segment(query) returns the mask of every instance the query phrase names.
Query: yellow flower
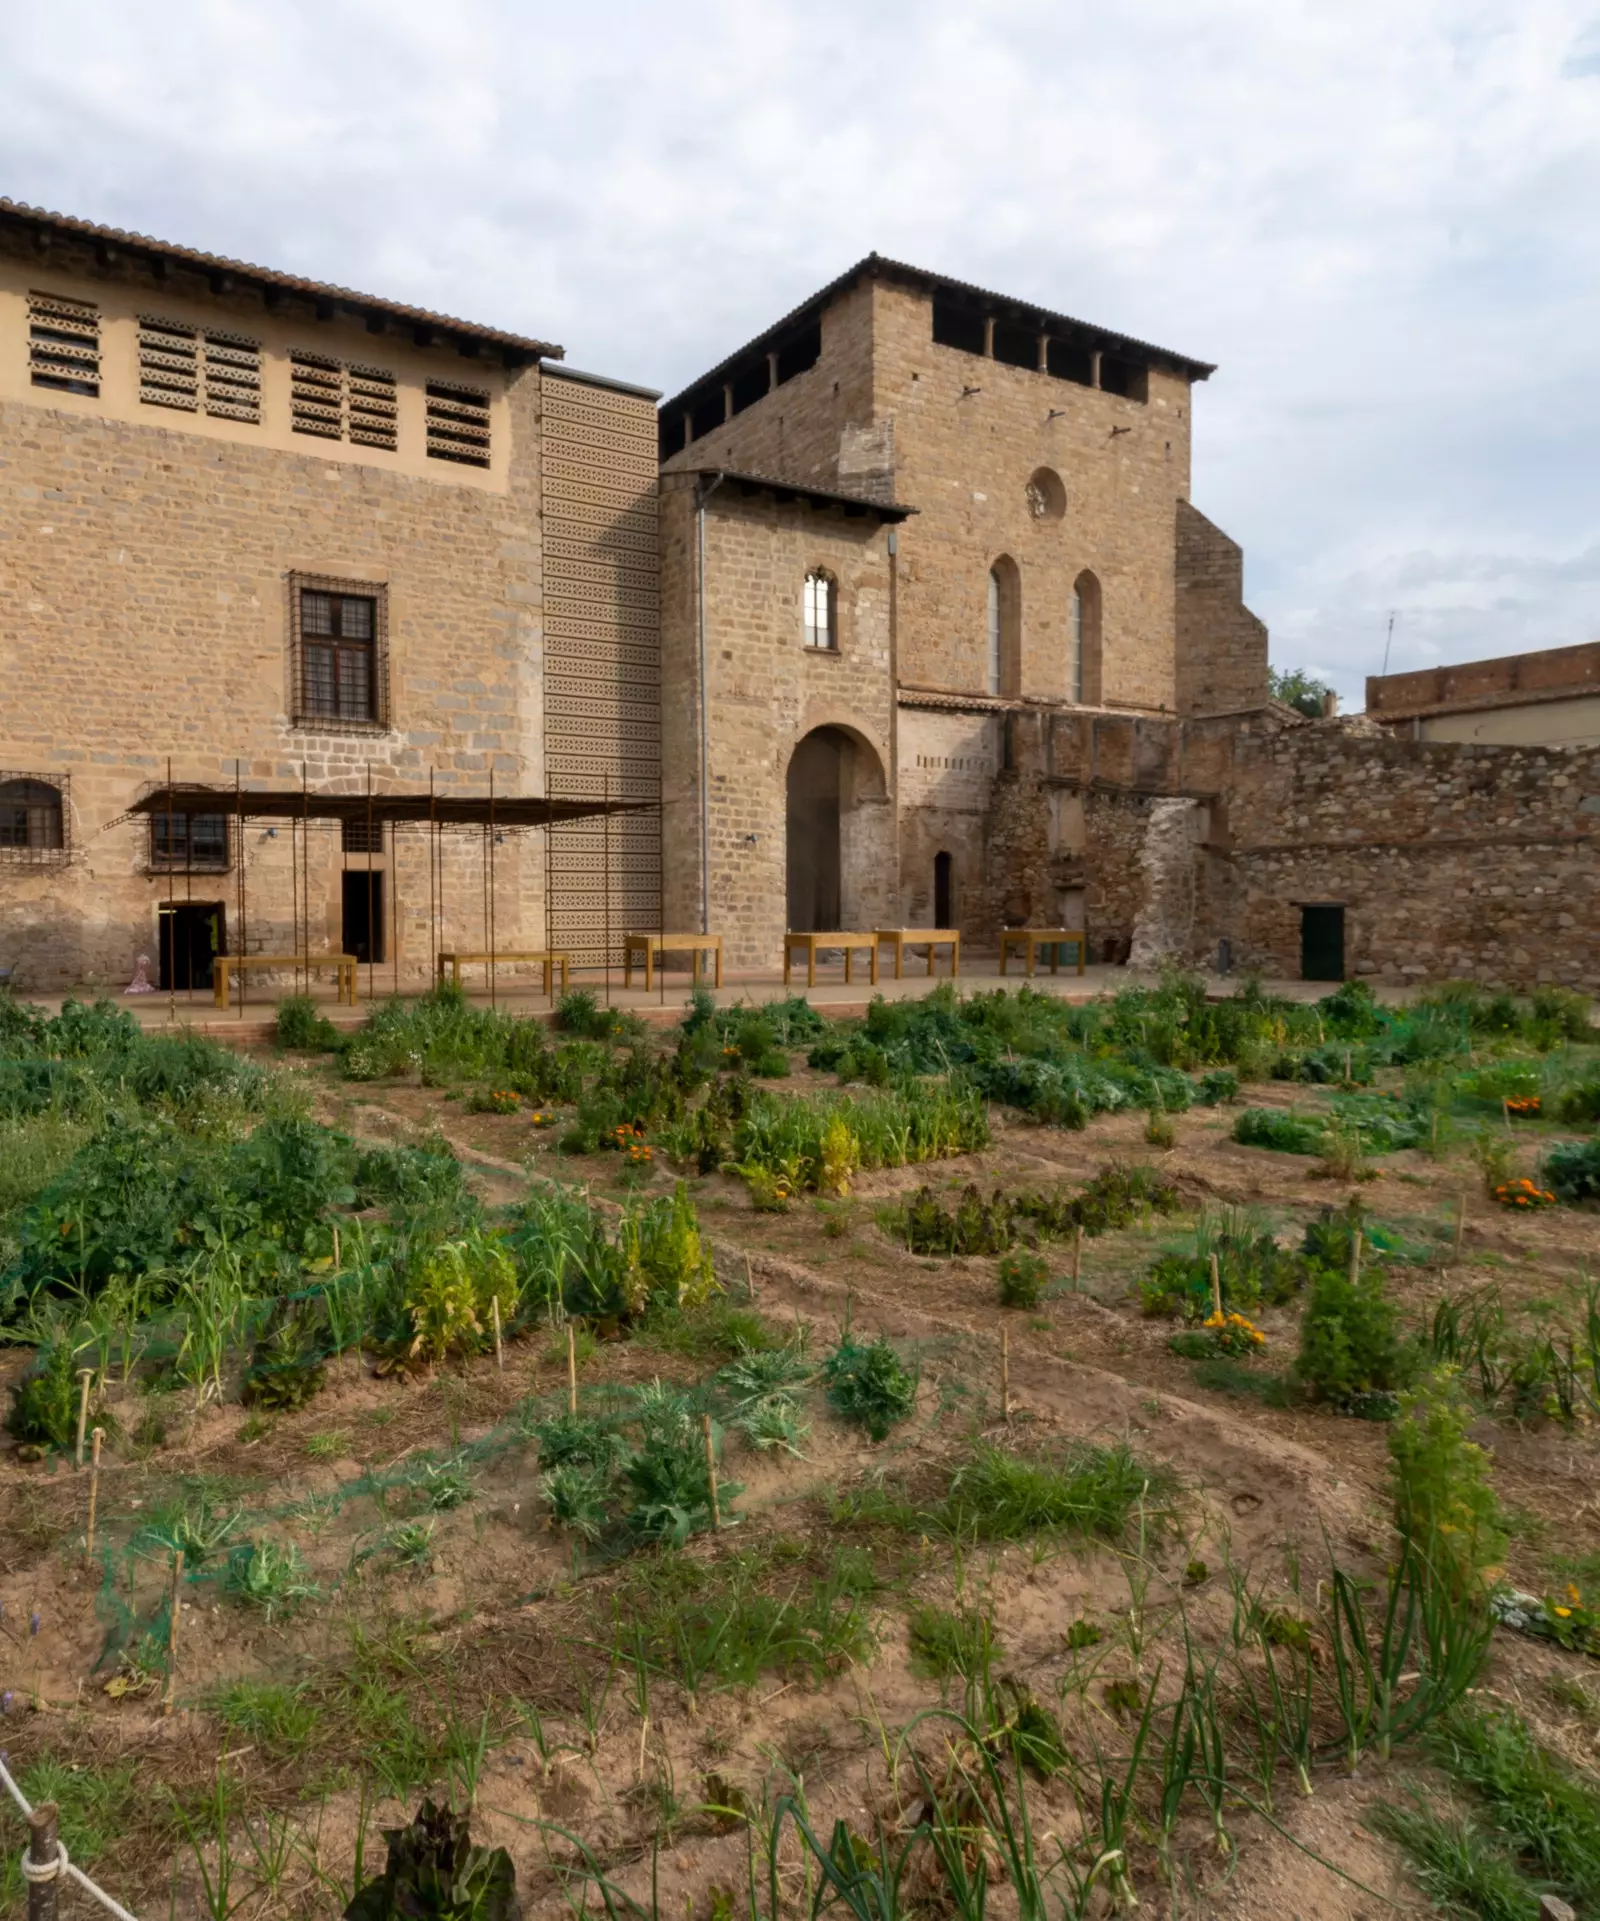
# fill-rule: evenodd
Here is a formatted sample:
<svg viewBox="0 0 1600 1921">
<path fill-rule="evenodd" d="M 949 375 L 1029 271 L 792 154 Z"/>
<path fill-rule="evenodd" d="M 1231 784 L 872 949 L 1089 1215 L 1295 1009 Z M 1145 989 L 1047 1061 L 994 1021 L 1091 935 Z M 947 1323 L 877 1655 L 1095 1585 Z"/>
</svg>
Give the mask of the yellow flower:
<svg viewBox="0 0 1600 1921">
<path fill-rule="evenodd" d="M 1552 1611 L 1560 1618 L 1570 1618 L 1573 1610 L 1569 1607 L 1556 1605 Z"/>
<path fill-rule="evenodd" d="M 1566 1589 L 1568 1600 L 1575 1605 L 1580 1604 L 1582 1598 L 1580 1590 L 1576 1585 L 1569 1583 Z"/>
</svg>

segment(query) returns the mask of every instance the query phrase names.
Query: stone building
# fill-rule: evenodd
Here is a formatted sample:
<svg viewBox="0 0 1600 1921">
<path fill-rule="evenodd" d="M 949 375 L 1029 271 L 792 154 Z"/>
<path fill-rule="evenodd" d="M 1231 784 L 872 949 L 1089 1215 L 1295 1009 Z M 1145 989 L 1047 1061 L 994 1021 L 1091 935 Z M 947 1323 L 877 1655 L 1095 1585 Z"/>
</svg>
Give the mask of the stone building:
<svg viewBox="0 0 1600 1921">
<path fill-rule="evenodd" d="M 1266 632 L 1242 601 L 1242 552 L 1189 501 L 1192 396 L 1207 363 L 871 255 L 659 409 L 653 391 L 566 368 L 555 345 L 0 201 L 0 963 L 28 987 L 121 983 L 148 952 L 163 982 L 203 984 L 216 953 L 350 950 L 395 986 L 431 979 L 436 946 L 616 957 L 625 929 L 717 930 L 736 969 L 775 970 L 785 929 L 953 925 L 981 946 L 1008 924 L 1084 927 L 1095 960 L 1224 961 L 1289 974 L 1600 982 L 1600 752 L 1427 738 L 1436 728 L 1299 717 L 1268 698 Z M 453 807 L 477 826 L 441 835 L 349 811 L 369 789 L 394 810 Z M 559 803 L 590 815 L 541 830 Z"/>
<path fill-rule="evenodd" d="M 654 393 L 562 369 L 553 345 L 0 201 L 0 666 L 8 693 L 0 720 L 0 961 L 28 985 L 126 981 L 140 952 L 156 960 L 163 984 L 204 984 L 215 952 L 346 949 L 408 980 L 431 974 L 433 941 L 479 948 L 486 936 L 484 833 L 444 834 L 432 858 L 427 833 L 311 822 L 299 833 L 235 817 L 222 800 L 129 818 L 152 785 L 317 794 L 435 790 L 441 796 L 615 794 L 654 804 L 659 780 Z M 657 824 L 653 816 L 567 826 L 543 833 L 497 832 L 495 910 L 499 948 L 599 949 L 604 924 L 659 916 Z"/>
<path fill-rule="evenodd" d="M 708 914 L 743 962 L 772 961 L 784 927 L 947 924 L 991 940 L 1002 923 L 1079 924 L 1085 911 L 1084 794 L 1057 789 L 1042 808 L 1018 787 L 1017 728 L 1061 714 L 1192 716 L 1259 709 L 1267 702 L 1267 634 L 1241 601 L 1241 551 L 1189 503 L 1191 397 L 1208 364 L 872 255 L 663 406 L 663 620 L 668 692 L 664 752 L 670 918 Z M 1021 853 L 1043 829 L 1044 858 Z"/>
</svg>

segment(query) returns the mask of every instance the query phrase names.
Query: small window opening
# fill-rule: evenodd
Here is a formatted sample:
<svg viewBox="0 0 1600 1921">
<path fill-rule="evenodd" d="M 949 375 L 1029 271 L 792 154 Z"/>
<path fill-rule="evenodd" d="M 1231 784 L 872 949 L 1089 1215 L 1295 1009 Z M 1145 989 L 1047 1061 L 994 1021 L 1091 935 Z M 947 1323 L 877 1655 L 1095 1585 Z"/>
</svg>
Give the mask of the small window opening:
<svg viewBox="0 0 1600 1921">
<path fill-rule="evenodd" d="M 764 396 L 769 391 L 769 369 L 764 355 L 763 358 L 735 371 L 731 381 L 732 395 L 732 409 L 735 414 L 742 412 Z"/>
<path fill-rule="evenodd" d="M 692 410 L 690 429 L 693 438 L 698 439 L 711 432 L 725 420 L 725 408 L 722 390 L 720 385 L 701 398 Z"/>
<path fill-rule="evenodd" d="M 1141 365 L 1114 355 L 1106 354 L 1101 356 L 1101 390 L 1141 403 L 1146 402 L 1148 389 L 1147 369 Z"/>
<path fill-rule="evenodd" d="M 782 384 L 815 366 L 822 356 L 822 338 L 820 320 L 804 328 L 778 349 L 777 368 L 777 383 Z"/>
<path fill-rule="evenodd" d="M 941 851 L 936 854 L 934 862 L 934 926 L 939 929 L 950 929 L 953 925 L 952 898 L 952 880 L 953 858 L 949 851 Z"/>
<path fill-rule="evenodd" d="M 0 849 L 11 853 L 44 854 L 63 851 L 65 840 L 62 790 L 49 782 L 26 777 L 0 780 Z"/>
<path fill-rule="evenodd" d="M 344 818 L 341 823 L 341 850 L 347 854 L 382 854 L 384 850 L 384 829 L 382 820 L 367 821 L 364 817 Z"/>
<path fill-rule="evenodd" d="M 826 570 L 817 569 L 807 574 L 804 585 L 804 644 L 809 649 L 817 651 L 837 651 L 837 582 Z"/>
<path fill-rule="evenodd" d="M 230 864 L 230 857 L 227 815 L 174 812 L 151 814 L 150 819 L 150 858 L 152 866 L 186 869 L 226 869 Z"/>
<path fill-rule="evenodd" d="M 1038 333 L 1021 326 L 1005 322 L 997 322 L 994 330 L 993 357 L 998 361 L 1024 369 L 1036 369 L 1038 365 Z"/>
<path fill-rule="evenodd" d="M 1050 375 L 1088 387 L 1093 385 L 1093 364 L 1091 351 L 1083 345 L 1051 338 L 1047 344 L 1046 370 Z"/>
<path fill-rule="evenodd" d="M 985 353 L 986 325 L 984 314 L 937 293 L 932 301 L 932 336 L 934 343 L 978 355 Z"/>
</svg>

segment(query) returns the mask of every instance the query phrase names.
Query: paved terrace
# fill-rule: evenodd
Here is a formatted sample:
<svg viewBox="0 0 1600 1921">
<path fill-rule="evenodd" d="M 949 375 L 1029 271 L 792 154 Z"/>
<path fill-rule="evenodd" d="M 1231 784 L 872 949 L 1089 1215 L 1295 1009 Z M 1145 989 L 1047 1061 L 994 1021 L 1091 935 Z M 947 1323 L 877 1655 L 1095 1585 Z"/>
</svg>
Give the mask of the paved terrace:
<svg viewBox="0 0 1600 1921">
<path fill-rule="evenodd" d="M 91 1000 L 105 994 L 133 1012 L 144 1026 L 160 1029 L 174 1025 L 224 1037 L 258 1042 L 268 1036 L 277 999 L 295 990 L 287 970 L 282 975 L 250 977 L 245 1002 L 224 1011 L 215 1007 L 210 990 L 130 996 L 105 988 L 83 987 L 58 993 L 30 993 L 24 984 L 16 989 L 18 998 L 55 1012 L 69 995 Z M 819 964 L 817 984 L 807 989 L 802 968 L 790 986 L 784 986 L 781 970 L 740 973 L 725 970 L 723 988 L 711 991 L 719 1005 L 761 1004 L 799 993 L 821 1012 L 838 1017 L 862 1015 L 875 994 L 887 999 L 918 998 L 949 977 L 948 961 L 942 961 L 935 981 L 908 960 L 905 978 L 895 981 L 890 967 L 882 968 L 876 988 L 867 981 L 864 959 L 857 962 L 854 982 L 845 984 L 841 961 Z M 599 1001 L 666 1023 L 678 1022 L 689 1003 L 692 982 L 686 968 L 671 967 L 647 995 L 636 970 L 634 988 L 624 991 L 619 964 L 611 969 L 573 968 L 569 985 L 593 992 Z M 1082 976 L 1066 965 L 1054 977 L 1041 965 L 1029 984 L 1040 991 L 1078 1002 L 1137 985 L 1157 985 L 1160 976 L 1120 966 L 1090 965 Z M 310 991 L 321 1012 L 338 1027 L 360 1025 L 372 1004 L 396 993 L 394 969 L 381 965 L 359 970 L 359 1003 L 353 1008 L 336 1003 L 331 975 L 313 976 Z M 500 967 L 492 1004 L 516 1016 L 549 1018 L 552 1010 L 537 968 Z M 1014 959 L 1002 980 L 996 957 L 964 953 L 957 989 L 964 994 L 1021 986 L 1026 978 Z M 1267 979 L 1267 992 L 1289 999 L 1314 1001 L 1333 991 L 1334 983 Z M 1243 976 L 1205 974 L 1207 995 L 1223 999 L 1239 992 Z M 492 1005 L 480 968 L 463 984 L 472 1005 Z M 399 992 L 410 998 L 422 991 L 422 983 L 402 977 Z M 1376 989 L 1384 1000 L 1401 1001 L 1412 989 Z"/>
</svg>

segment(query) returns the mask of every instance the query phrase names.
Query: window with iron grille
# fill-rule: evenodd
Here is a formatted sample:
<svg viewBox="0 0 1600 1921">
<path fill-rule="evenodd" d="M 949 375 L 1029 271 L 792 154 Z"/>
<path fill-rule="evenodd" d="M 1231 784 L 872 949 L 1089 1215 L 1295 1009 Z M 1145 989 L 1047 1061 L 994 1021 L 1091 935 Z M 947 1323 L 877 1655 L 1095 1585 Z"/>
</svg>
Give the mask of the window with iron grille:
<svg viewBox="0 0 1600 1921">
<path fill-rule="evenodd" d="M 305 576 L 290 576 L 294 682 L 291 703 L 295 724 L 308 727 L 381 727 L 387 725 L 386 590 L 380 585 Z"/>
<path fill-rule="evenodd" d="M 152 866 L 164 868 L 220 870 L 231 866 L 227 815 L 174 812 L 151 814 L 150 819 L 150 860 Z"/>
<path fill-rule="evenodd" d="M 96 305 L 32 291 L 28 296 L 30 377 L 34 385 L 91 396 L 98 396 L 100 379 L 99 311 Z"/>
<path fill-rule="evenodd" d="M 426 388 L 426 455 L 481 467 L 490 466 L 490 397 L 486 391 L 429 381 Z"/>
<path fill-rule="evenodd" d="M 837 651 L 837 584 L 833 576 L 823 569 L 815 569 L 806 575 L 803 594 L 804 642 L 808 650 Z"/>
<path fill-rule="evenodd" d="M 349 854 L 382 854 L 384 850 L 384 823 L 380 820 L 369 821 L 359 818 L 344 818 L 341 823 L 341 838 L 342 852 Z"/>
<path fill-rule="evenodd" d="M 0 773 L 0 855 L 9 860 L 48 861 L 63 859 L 67 852 L 67 811 L 63 784 L 31 775 Z"/>
</svg>

